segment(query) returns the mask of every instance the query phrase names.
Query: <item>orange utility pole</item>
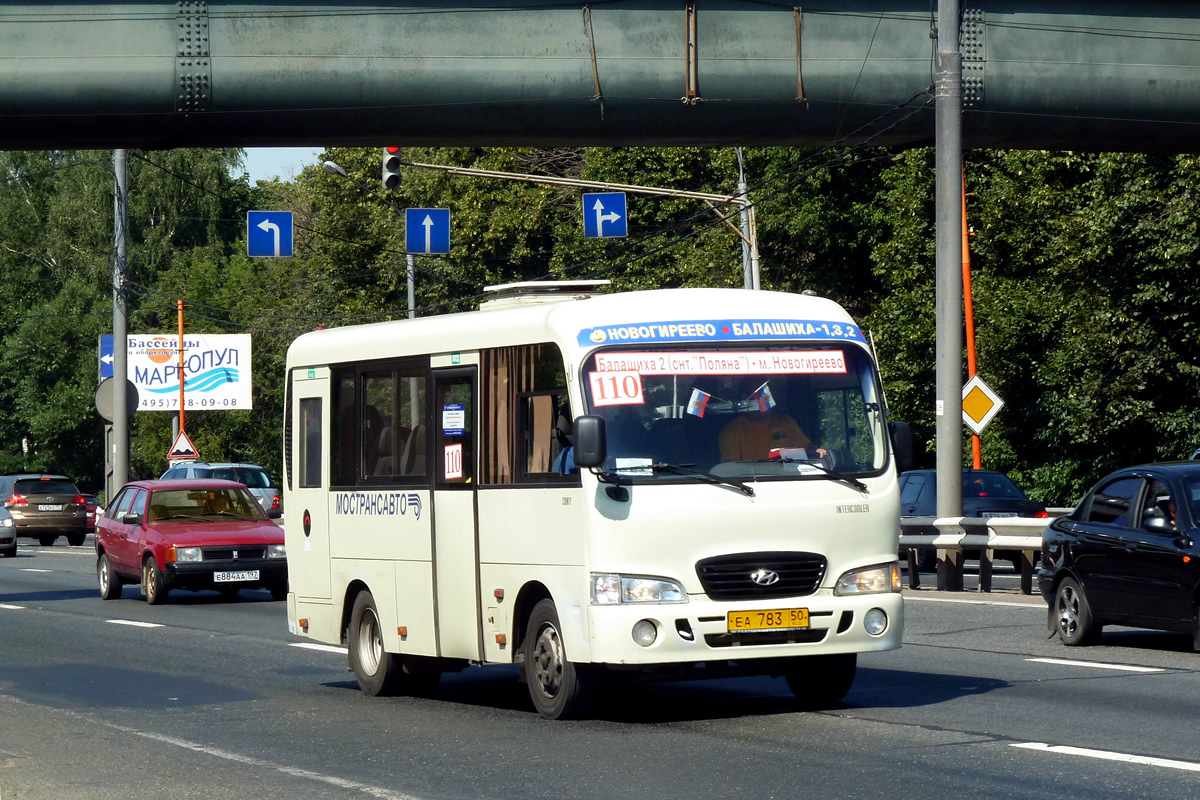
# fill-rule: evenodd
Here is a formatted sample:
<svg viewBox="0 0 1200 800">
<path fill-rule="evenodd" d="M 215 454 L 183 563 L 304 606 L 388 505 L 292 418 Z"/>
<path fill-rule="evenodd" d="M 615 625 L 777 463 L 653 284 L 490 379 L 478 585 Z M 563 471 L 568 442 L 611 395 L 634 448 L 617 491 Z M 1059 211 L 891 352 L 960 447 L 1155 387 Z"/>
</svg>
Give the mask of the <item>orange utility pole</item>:
<svg viewBox="0 0 1200 800">
<path fill-rule="evenodd" d="M 175 300 L 175 308 L 179 308 L 179 432 L 184 434 L 184 301 L 180 300 Z"/>
<path fill-rule="evenodd" d="M 969 239 L 966 208 L 965 173 L 964 171 L 962 198 L 962 270 L 966 343 L 968 374 L 968 380 L 976 376 L 976 360 L 970 268 Z M 972 433 L 971 441 L 972 445 L 973 465 L 975 469 L 981 469 L 981 443 L 979 434 Z"/>
</svg>

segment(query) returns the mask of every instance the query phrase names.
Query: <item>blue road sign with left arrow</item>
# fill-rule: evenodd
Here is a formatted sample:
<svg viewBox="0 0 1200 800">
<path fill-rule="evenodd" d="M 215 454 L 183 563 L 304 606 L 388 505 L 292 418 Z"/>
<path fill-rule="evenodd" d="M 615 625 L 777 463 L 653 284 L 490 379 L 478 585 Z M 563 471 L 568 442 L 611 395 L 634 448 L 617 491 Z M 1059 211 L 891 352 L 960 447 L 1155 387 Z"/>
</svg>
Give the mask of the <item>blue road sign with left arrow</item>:
<svg viewBox="0 0 1200 800">
<path fill-rule="evenodd" d="M 626 198 L 625 193 L 583 193 L 584 230 L 585 238 L 627 237 Z"/>
<path fill-rule="evenodd" d="M 291 212 L 279 211 L 247 211 L 247 256 L 252 257 L 289 257 L 293 255 L 293 221 Z"/>
<path fill-rule="evenodd" d="M 430 209 L 408 208 L 405 213 L 406 252 L 412 254 L 450 254 L 450 209 Z"/>
<path fill-rule="evenodd" d="M 114 359 L 113 338 L 112 334 L 101 334 L 99 346 L 99 376 L 100 380 L 113 377 L 114 371 Z"/>
</svg>

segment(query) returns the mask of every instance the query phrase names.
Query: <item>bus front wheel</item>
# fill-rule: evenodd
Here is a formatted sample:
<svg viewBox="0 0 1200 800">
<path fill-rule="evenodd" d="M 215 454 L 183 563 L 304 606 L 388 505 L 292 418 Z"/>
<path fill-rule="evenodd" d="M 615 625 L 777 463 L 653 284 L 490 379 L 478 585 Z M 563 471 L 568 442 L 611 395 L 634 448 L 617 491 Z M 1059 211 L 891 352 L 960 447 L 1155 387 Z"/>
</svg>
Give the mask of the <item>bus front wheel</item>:
<svg viewBox="0 0 1200 800">
<path fill-rule="evenodd" d="M 595 698 L 597 677 L 592 666 L 572 664 L 567 658 L 557 611 L 552 600 L 544 598 L 534 606 L 529 619 L 523 644 L 525 677 L 533 704 L 542 717 L 553 720 L 585 717 L 590 712 Z"/>
<path fill-rule="evenodd" d="M 854 653 L 844 654 L 818 655 L 804 657 L 798 660 L 798 664 L 785 674 L 786 681 L 802 707 L 809 709 L 822 709 L 835 706 L 848 693 L 855 678 L 857 657 Z"/>
</svg>

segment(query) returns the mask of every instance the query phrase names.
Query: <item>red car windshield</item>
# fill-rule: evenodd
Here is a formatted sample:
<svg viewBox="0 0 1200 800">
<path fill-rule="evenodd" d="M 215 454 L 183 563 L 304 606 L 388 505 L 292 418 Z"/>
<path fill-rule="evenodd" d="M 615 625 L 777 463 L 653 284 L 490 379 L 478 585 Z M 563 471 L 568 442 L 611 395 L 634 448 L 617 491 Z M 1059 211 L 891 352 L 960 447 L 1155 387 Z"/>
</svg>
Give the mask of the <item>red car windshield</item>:
<svg viewBox="0 0 1200 800">
<path fill-rule="evenodd" d="M 149 522 L 194 519 L 241 518 L 258 520 L 267 518 L 260 506 L 246 490 L 240 487 L 209 487 L 205 488 L 167 489 L 152 492 L 149 504 Z"/>
</svg>

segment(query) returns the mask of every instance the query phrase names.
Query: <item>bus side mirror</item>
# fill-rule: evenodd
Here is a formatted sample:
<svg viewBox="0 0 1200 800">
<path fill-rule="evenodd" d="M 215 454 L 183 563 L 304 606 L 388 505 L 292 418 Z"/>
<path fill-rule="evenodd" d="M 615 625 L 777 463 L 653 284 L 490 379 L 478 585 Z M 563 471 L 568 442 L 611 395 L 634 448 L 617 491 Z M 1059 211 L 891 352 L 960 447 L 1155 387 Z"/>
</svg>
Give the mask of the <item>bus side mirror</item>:
<svg viewBox="0 0 1200 800">
<path fill-rule="evenodd" d="M 913 456 L 911 431 L 908 423 L 897 421 L 887 423 L 899 473 L 912 469 Z"/>
<path fill-rule="evenodd" d="M 583 468 L 602 467 L 607 459 L 605 421 L 603 417 L 586 415 L 575 418 L 573 425 L 574 449 L 574 461 L 577 466 Z"/>
</svg>

